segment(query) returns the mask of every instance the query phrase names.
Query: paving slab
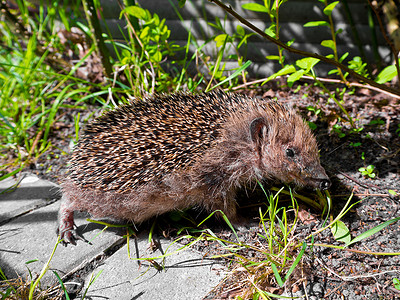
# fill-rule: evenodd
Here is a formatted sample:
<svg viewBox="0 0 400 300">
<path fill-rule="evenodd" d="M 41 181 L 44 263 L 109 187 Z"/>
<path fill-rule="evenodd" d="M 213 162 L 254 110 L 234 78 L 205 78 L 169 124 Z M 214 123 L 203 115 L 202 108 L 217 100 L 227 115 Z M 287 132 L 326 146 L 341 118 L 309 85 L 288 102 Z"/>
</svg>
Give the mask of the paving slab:
<svg viewBox="0 0 400 300">
<path fill-rule="evenodd" d="M 93 275 L 101 273 L 99 277 L 94 281 L 88 290 L 87 297 L 92 300 L 115 299 L 125 300 L 138 299 L 172 299 L 176 300 L 183 299 L 203 299 L 226 275 L 226 269 L 215 260 L 205 258 L 201 253 L 189 248 L 176 252 L 182 245 L 163 239 L 159 240 L 162 249 L 151 252 L 146 234 L 141 234 L 137 239 L 137 246 L 130 245 L 132 259 L 129 258 L 126 245 L 117 251 L 100 266 L 93 271 Z M 163 268 L 158 269 L 148 262 L 136 260 L 133 258 L 154 258 L 162 255 L 162 253 L 172 253 L 164 259 L 159 258 L 153 259 Z M 86 288 L 89 282 L 89 276 L 86 280 Z"/>
<path fill-rule="evenodd" d="M 28 212 L 38 207 L 48 204 L 49 199 L 55 199 L 60 197 L 59 186 L 49 181 L 40 179 L 35 175 L 26 173 L 21 176 L 20 180 L 13 178 L 8 178 L 0 182 L 0 224 L 3 224 L 11 219 Z"/>
<path fill-rule="evenodd" d="M 94 270 L 94 274 L 103 269 L 102 273 L 90 287 L 87 297 L 94 300 L 100 299 L 202 299 L 225 277 L 225 268 L 216 261 L 205 258 L 198 251 L 188 248 L 161 259 L 154 260 L 163 268 L 157 269 L 147 261 L 139 261 L 128 257 L 126 245 L 115 252 L 107 250 L 123 244 L 122 235 L 127 232 L 122 228 L 112 228 L 102 231 L 104 226 L 86 222 L 88 215 L 84 213 L 75 213 L 75 222 L 79 231 L 90 243 L 78 241 L 78 245 L 65 247 L 58 245 L 50 265 L 50 269 L 43 278 L 41 282 L 42 287 L 50 286 L 59 283 L 52 270 L 56 271 L 61 277 L 83 268 L 99 257 L 106 260 Z M 12 192 L 0 194 L 0 267 L 8 278 L 20 276 L 29 279 L 29 271 L 35 279 L 48 260 L 57 241 L 56 230 L 59 205 L 59 186 L 28 174 Z M 131 257 L 157 257 L 166 252 L 171 253 L 183 245 L 164 239 L 160 239 L 158 251 L 152 253 L 149 248 L 148 233 L 144 232 L 131 242 Z M 17 181 L 10 179 L 0 182 L 0 192 L 16 185 Z M 91 277 L 87 277 L 84 284 L 88 286 Z"/>
<path fill-rule="evenodd" d="M 25 277 L 29 274 L 27 267 L 31 270 L 33 274 L 39 274 L 43 266 L 48 260 L 57 241 L 56 230 L 57 216 L 59 205 L 59 200 L 55 203 L 35 210 L 0 226 L 0 265 L 2 269 L 8 277 L 15 277 L 18 275 Z M 102 226 L 86 222 L 87 214 L 76 214 L 75 222 L 87 240 L 92 240 L 91 244 L 80 242 L 77 247 L 71 246 L 65 247 L 59 245 L 51 262 L 50 267 L 55 270 L 62 276 L 86 261 L 100 254 L 122 237 L 113 230 L 109 230 L 101 232 Z M 43 285 L 51 285 L 57 282 L 55 276 L 52 272 L 48 272 L 43 280 Z M 37 259 L 37 261 L 26 265 L 26 262 Z"/>
</svg>

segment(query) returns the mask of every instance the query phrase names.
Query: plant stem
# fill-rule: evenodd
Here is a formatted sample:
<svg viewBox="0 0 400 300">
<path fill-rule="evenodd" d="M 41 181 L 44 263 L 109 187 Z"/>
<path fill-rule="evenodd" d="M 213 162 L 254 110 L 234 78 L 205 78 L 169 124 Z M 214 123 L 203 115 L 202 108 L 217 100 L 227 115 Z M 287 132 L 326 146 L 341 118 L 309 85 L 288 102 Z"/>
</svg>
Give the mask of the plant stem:
<svg viewBox="0 0 400 300">
<path fill-rule="evenodd" d="M 93 43 L 95 44 L 96 51 L 100 57 L 104 70 L 105 74 L 108 78 L 112 78 L 112 67 L 109 59 L 110 55 L 108 49 L 105 45 L 104 39 L 103 38 L 99 20 L 97 14 L 93 0 L 82 0 L 82 2 L 87 22 L 92 34 Z"/>
<path fill-rule="evenodd" d="M 58 239 L 49 258 L 47 262 L 43 267 L 41 272 L 39 276 L 31 286 L 29 292 L 29 294 L 28 299 L 31 300 L 33 299 L 33 294 L 35 290 L 35 289 L 40 282 L 40 281 L 50 267 L 50 263 L 54 255 L 58 245 L 61 241 L 59 237 L 58 238 Z"/>
<path fill-rule="evenodd" d="M 332 40 L 334 44 L 333 50 L 334 54 L 334 57 L 335 61 L 339 62 L 339 59 L 337 51 L 337 44 L 336 35 L 334 27 L 332 15 L 330 13 L 328 16 L 329 24 L 331 25 L 329 26 L 331 31 Z M 345 84 L 347 83 L 347 81 L 343 75 L 341 68 L 337 66 L 338 72 L 340 77 Z M 324 0 L 325 7 L 329 6 L 327 0 Z"/>
<path fill-rule="evenodd" d="M 280 37 L 279 32 L 279 0 L 275 0 L 276 10 L 276 38 L 278 41 Z M 283 50 L 282 48 L 278 46 L 279 60 L 280 63 L 283 68 L 284 66 L 283 54 Z"/>
</svg>

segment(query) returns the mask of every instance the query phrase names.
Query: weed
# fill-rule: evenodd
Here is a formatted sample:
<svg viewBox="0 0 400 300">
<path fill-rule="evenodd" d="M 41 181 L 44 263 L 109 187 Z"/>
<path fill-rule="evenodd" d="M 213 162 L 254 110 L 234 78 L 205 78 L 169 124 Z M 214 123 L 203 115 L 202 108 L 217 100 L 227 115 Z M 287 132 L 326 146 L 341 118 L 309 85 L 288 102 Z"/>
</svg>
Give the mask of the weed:
<svg viewBox="0 0 400 300">
<path fill-rule="evenodd" d="M 376 82 L 382 84 L 386 83 L 392 80 L 397 76 L 399 76 L 398 72 L 397 74 L 397 69 L 395 65 L 390 65 L 385 68 L 377 75 Z"/>
<path fill-rule="evenodd" d="M 364 128 L 362 127 L 353 127 L 349 129 L 346 128 L 342 125 L 341 118 L 338 118 L 338 123 L 334 124 L 332 127 L 332 131 L 337 134 L 339 138 L 343 138 L 345 137 L 359 134 L 360 132 L 364 130 Z"/>
<path fill-rule="evenodd" d="M 393 278 L 393 284 L 396 289 L 400 291 L 400 280 L 397 278 Z"/>
<path fill-rule="evenodd" d="M 214 23 L 209 22 L 207 24 L 224 33 L 216 35 L 213 39 L 215 42 L 218 49 L 217 59 L 215 65 L 208 66 L 211 73 L 211 78 L 206 88 L 206 92 L 225 83 L 229 83 L 229 87 L 237 86 L 239 78 L 238 75 L 242 75 L 243 82 L 246 78 L 245 69 L 250 65 L 250 61 L 245 62 L 245 56 L 240 56 L 239 49 L 244 45 L 246 48 L 249 37 L 253 35 L 245 32 L 244 28 L 239 25 L 237 27 L 237 33 L 230 35 L 227 34 L 219 18 L 217 16 Z M 239 66 L 237 69 L 227 70 L 226 71 L 225 64 L 220 65 L 224 58 L 224 53 L 228 53 L 231 48 L 237 53 L 233 55 L 228 55 L 227 60 L 236 60 Z M 226 75 L 227 71 L 234 71 L 228 78 Z"/>
<path fill-rule="evenodd" d="M 279 10 L 281 6 L 285 1 L 264 1 L 264 5 L 252 3 L 244 4 L 244 8 L 269 14 L 271 21 L 271 25 L 265 32 L 249 22 L 219 0 L 209 0 L 222 8 L 241 22 L 266 39 L 276 44 L 279 48 L 279 55 L 275 58 L 282 64 L 282 69 L 277 72 L 266 79 L 263 84 L 279 76 L 288 76 L 287 81 L 290 88 L 297 80 L 306 77 L 312 78 L 323 90 L 338 106 L 345 116 L 345 120 L 350 123 L 351 127 L 357 129 L 354 121 L 343 105 L 343 97 L 347 90 L 352 84 L 346 80 L 349 75 L 375 88 L 398 95 L 400 94 L 396 89 L 390 88 L 382 84 L 392 79 L 399 71 L 399 64 L 396 57 L 396 65 L 390 66 L 380 73 L 376 81 L 369 78 L 369 72 L 367 72 L 365 64 L 360 57 L 355 57 L 349 61 L 349 67 L 343 63 L 348 56 L 348 52 L 340 56 L 337 47 L 337 35 L 341 33 L 341 30 L 335 30 L 335 26 L 332 18 L 332 13 L 336 7 L 341 2 L 337 1 L 330 3 L 326 0 L 318 0 L 324 5 L 322 10 L 327 19 L 305 23 L 304 27 L 327 26 L 330 30 L 330 39 L 321 41 L 321 45 L 332 50 L 333 54 L 325 56 L 296 49 L 289 45 L 292 41 L 285 43 L 279 40 L 279 26 L 277 26 L 279 18 Z M 345 88 L 337 88 L 336 93 L 332 93 L 325 85 L 322 78 L 317 77 L 313 67 L 321 61 L 326 62 L 333 65 L 337 68 L 329 73 L 339 75 L 340 80 L 334 81 L 345 84 Z M 286 64 L 281 49 L 284 49 L 290 52 L 306 56 L 306 58 L 298 60 L 293 64 Z M 346 2 L 343 6 L 347 7 Z"/>
<path fill-rule="evenodd" d="M 372 179 L 376 178 L 375 167 L 374 165 L 369 165 L 366 167 L 361 167 L 357 170 L 365 177 L 368 177 Z"/>
<path fill-rule="evenodd" d="M 21 277 L 14 279 L 7 279 L 2 270 L 0 268 L 0 293 L 1 299 L 17 300 L 22 299 L 33 300 L 31 299 L 39 300 L 43 300 L 50 299 L 55 300 L 62 299 L 62 295 L 61 290 L 59 286 L 53 286 L 46 289 L 42 289 L 39 284 L 41 279 L 48 269 L 51 260 L 59 242 L 58 240 L 48 261 L 43 268 L 41 273 L 35 280 L 28 268 L 30 278 L 28 278 L 25 280 Z M 37 260 L 34 260 L 26 262 L 27 265 L 36 261 Z M 67 299 L 69 299 L 67 294 L 66 293 Z"/>
<path fill-rule="evenodd" d="M 168 41 L 171 32 L 165 24 L 165 19 L 160 19 L 157 14 L 153 14 L 137 5 L 133 5 L 124 8 L 121 13 L 121 17 L 124 17 L 127 23 L 128 35 L 125 39 L 129 45 L 124 46 L 115 42 L 111 41 L 117 51 L 119 61 L 114 64 L 114 67 L 122 70 L 134 95 L 138 96 L 142 95 L 144 91 L 151 93 L 165 91 L 175 86 L 177 77 L 172 77 L 163 69 L 162 64 L 167 57 L 172 57 L 179 51 L 185 49 Z M 131 19 L 134 18 L 139 21 L 135 24 L 132 24 Z"/>
<path fill-rule="evenodd" d="M 348 63 L 349 68 L 360 74 L 365 77 L 369 77 L 369 75 L 367 67 L 367 63 L 363 62 L 361 58 L 362 57 L 356 56 L 352 58 L 354 59 L 349 60 Z"/>
<path fill-rule="evenodd" d="M 307 109 L 308 110 L 314 113 L 314 115 L 318 116 L 321 112 L 321 109 L 318 108 L 314 106 L 308 106 Z"/>
<path fill-rule="evenodd" d="M 129 34 L 126 45 L 116 42 L 110 37 L 105 41 L 113 46 L 118 58 L 112 63 L 116 74 L 112 82 L 105 79 L 101 85 L 74 77 L 76 73 L 89 59 L 89 65 L 96 51 L 103 51 L 95 43 L 83 53 L 76 53 L 81 58 L 72 66 L 61 58 L 56 60 L 52 59 L 71 45 L 70 51 L 78 51 L 80 47 L 73 47 L 74 43 L 61 43 L 54 20 L 60 15 L 64 25 L 68 30 L 75 26 L 80 28 L 93 40 L 92 31 L 84 25 L 66 17 L 66 7 L 55 3 L 47 5 L 48 15 L 44 15 L 44 3 L 41 3 L 38 16 L 26 14 L 27 3 L 18 0 L 22 23 L 16 23 L 22 28 L 28 26 L 26 46 L 20 36 L 13 34 L 14 24 L 11 24 L 15 17 L 4 3 L 1 4 L 8 18 L 0 23 L 0 41 L 8 46 L 0 49 L 0 155 L 7 160 L 0 168 L 0 179 L 10 175 L 10 171 L 21 170 L 53 147 L 52 141 L 55 123 L 59 121 L 65 111 L 76 108 L 86 108 L 84 103 L 95 100 L 105 107 L 110 107 L 110 103 L 116 105 L 120 102 L 127 102 L 134 96 L 139 97 L 148 92 L 166 92 L 181 84 L 187 77 L 185 70 L 178 76 L 171 76 L 161 67 L 167 57 L 173 57 L 177 52 L 185 49 L 167 41 L 170 32 L 163 19 L 137 6 L 127 7 L 122 14 L 127 20 Z M 78 137 L 79 116 L 75 117 L 75 143 Z M 37 35 L 29 35 L 30 26 L 34 28 Z M 131 21 L 134 18 L 139 20 L 137 29 Z M 58 72 L 63 63 L 69 66 Z M 190 88 L 195 89 L 198 84 L 192 83 Z"/>
</svg>

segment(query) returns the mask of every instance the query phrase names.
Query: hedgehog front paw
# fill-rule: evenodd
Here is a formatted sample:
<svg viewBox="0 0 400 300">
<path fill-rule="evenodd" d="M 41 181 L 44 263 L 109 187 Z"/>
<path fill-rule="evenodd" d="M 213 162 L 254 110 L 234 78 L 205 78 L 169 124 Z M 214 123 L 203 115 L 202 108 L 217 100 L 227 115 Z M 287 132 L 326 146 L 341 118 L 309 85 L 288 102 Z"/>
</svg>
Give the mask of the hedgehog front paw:
<svg viewBox="0 0 400 300">
<path fill-rule="evenodd" d="M 76 245 L 77 240 L 87 241 L 80 235 L 77 232 L 74 228 L 74 225 L 70 226 L 62 226 L 66 224 L 61 224 L 57 230 L 57 234 L 59 235 L 59 240 L 60 238 L 62 246 L 66 246 L 69 244 Z"/>
<path fill-rule="evenodd" d="M 71 228 L 63 230 L 59 230 L 59 239 L 61 240 L 61 244 L 64 246 L 66 246 L 69 244 L 76 245 L 76 241 L 79 239 L 83 240 L 82 239 L 82 237 L 78 235 L 75 229 Z"/>
</svg>

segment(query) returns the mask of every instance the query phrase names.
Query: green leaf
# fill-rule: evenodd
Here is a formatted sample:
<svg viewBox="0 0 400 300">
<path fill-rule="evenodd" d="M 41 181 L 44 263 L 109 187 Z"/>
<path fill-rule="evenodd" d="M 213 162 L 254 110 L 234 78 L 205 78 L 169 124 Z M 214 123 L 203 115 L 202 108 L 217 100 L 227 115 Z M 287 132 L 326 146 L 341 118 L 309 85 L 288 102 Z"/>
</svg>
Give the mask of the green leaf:
<svg viewBox="0 0 400 300">
<path fill-rule="evenodd" d="M 323 11 L 325 15 L 329 16 L 331 15 L 333 10 L 335 7 L 339 2 L 340 1 L 337 1 L 333 2 L 327 6 L 325 8 Z"/>
<path fill-rule="evenodd" d="M 382 70 L 378 75 L 375 81 L 380 84 L 383 84 L 390 81 L 397 75 L 397 71 L 395 65 L 390 65 Z"/>
<path fill-rule="evenodd" d="M 295 67 L 292 65 L 285 65 L 283 68 L 276 73 L 278 77 L 279 76 L 286 75 L 292 73 L 296 71 Z"/>
<path fill-rule="evenodd" d="M 262 84 L 263 85 L 270 80 L 275 79 L 276 77 L 285 75 L 293 73 L 296 71 L 295 67 L 292 65 L 285 65 L 283 68 L 276 73 L 268 77 Z"/>
<path fill-rule="evenodd" d="M 335 45 L 333 41 L 334 40 L 323 40 L 321 43 L 322 46 L 329 48 L 333 50 L 335 50 Z"/>
<path fill-rule="evenodd" d="M 305 241 L 303 241 L 302 248 L 296 258 L 292 265 L 288 271 L 285 277 L 285 283 L 289 278 L 289 277 L 296 267 L 300 261 L 303 256 L 305 251 L 307 247 L 307 245 Z"/>
<path fill-rule="evenodd" d="M 390 194 L 394 196 L 397 196 L 398 195 L 396 191 L 388 189 L 390 190 L 388 190 L 389 194 Z"/>
<path fill-rule="evenodd" d="M 308 121 L 307 121 L 309 126 L 311 130 L 313 130 L 317 129 L 317 125 L 315 123 Z"/>
<path fill-rule="evenodd" d="M 335 32 L 335 36 L 343 32 L 343 30 L 344 29 L 340 28 Z"/>
<path fill-rule="evenodd" d="M 278 270 L 276 266 L 272 261 L 271 263 L 271 267 L 272 269 L 276 280 L 280 287 L 281 285 L 281 288 L 284 284 L 284 282 L 283 282 Z"/>
<path fill-rule="evenodd" d="M 260 4 L 256 3 L 247 3 L 242 5 L 242 8 L 245 9 L 252 11 L 268 13 L 268 9 L 264 6 Z"/>
<path fill-rule="evenodd" d="M 324 26 L 328 26 L 328 27 L 330 26 L 328 22 L 324 21 L 310 21 L 312 22 L 308 22 L 302 26 L 305 27 L 309 27 Z"/>
<path fill-rule="evenodd" d="M 350 232 L 348 228 L 342 221 L 338 220 L 332 225 L 331 230 L 332 233 L 334 237 L 337 241 L 345 243 L 347 245 L 350 243 L 351 239 Z"/>
<path fill-rule="evenodd" d="M 329 71 L 328 74 L 328 75 L 337 74 L 339 73 L 337 69 L 333 69 Z"/>
<path fill-rule="evenodd" d="M 141 31 L 139 36 L 141 40 L 144 40 L 145 38 L 149 38 L 150 34 L 150 27 L 144 27 L 142 31 Z"/>
<path fill-rule="evenodd" d="M 372 172 L 373 172 L 375 167 L 373 166 L 375 165 L 368 165 L 367 167 L 367 171 L 371 173 Z"/>
<path fill-rule="evenodd" d="M 295 39 L 293 39 L 291 40 L 286 43 L 288 47 L 289 46 L 290 46 L 294 43 Z"/>
<path fill-rule="evenodd" d="M 162 55 L 160 51 L 156 51 L 154 55 L 152 55 L 152 60 L 156 62 L 160 62 L 162 59 Z"/>
<path fill-rule="evenodd" d="M 393 278 L 393 284 L 396 289 L 400 291 L 400 280 L 397 278 Z"/>
<path fill-rule="evenodd" d="M 385 228 L 386 227 L 400 220 L 400 216 L 396 218 L 392 219 L 385 222 L 361 234 L 352 240 L 347 246 L 360 241 L 368 237 L 369 237 Z"/>
<path fill-rule="evenodd" d="M 290 75 L 287 80 L 290 87 L 291 86 L 292 86 L 294 82 L 298 80 L 304 75 L 305 71 L 306 70 L 299 70 L 295 72 Z"/>
<path fill-rule="evenodd" d="M 125 13 L 129 14 L 130 15 L 139 19 L 145 20 L 146 18 L 146 11 L 142 8 L 138 6 L 128 6 L 123 10 L 121 11 L 120 18 Z"/>
<path fill-rule="evenodd" d="M 236 30 L 239 35 L 243 36 L 245 35 L 245 31 L 243 27 L 239 25 L 238 24 Z"/>
<path fill-rule="evenodd" d="M 32 259 L 34 260 L 30 260 L 26 262 L 24 263 L 26 264 L 30 264 L 38 261 L 38 259 Z"/>
<path fill-rule="evenodd" d="M 276 33 L 273 28 L 270 28 L 275 26 L 270 26 L 270 27 L 264 30 L 264 32 L 268 35 L 273 38 L 276 38 Z"/>
<path fill-rule="evenodd" d="M 70 298 L 68 294 L 67 289 L 66 289 L 64 284 L 61 278 L 57 272 L 53 270 L 53 272 L 57 278 L 60 284 L 62 289 L 64 292 L 64 296 L 66 300 L 70 300 Z"/>
<path fill-rule="evenodd" d="M 219 47 L 223 46 L 226 43 L 228 36 L 227 34 L 221 34 L 217 36 L 214 39 L 215 43 L 216 41 L 216 46 Z"/>
<path fill-rule="evenodd" d="M 310 71 L 310 69 L 314 67 L 320 60 L 312 57 L 308 57 L 296 61 L 296 65 L 302 69 L 306 70 L 306 72 Z"/>
<path fill-rule="evenodd" d="M 349 54 L 349 52 L 344 53 L 341 57 L 340 56 L 339 62 L 343 62 L 344 58 L 345 60 Z"/>
<path fill-rule="evenodd" d="M 69 30 L 70 32 L 70 25 L 69 20 L 66 14 L 64 9 L 59 9 L 58 12 L 63 24 L 68 32 Z"/>
<path fill-rule="evenodd" d="M 178 0 L 178 4 L 180 8 L 183 8 L 186 2 L 186 0 Z"/>
</svg>

